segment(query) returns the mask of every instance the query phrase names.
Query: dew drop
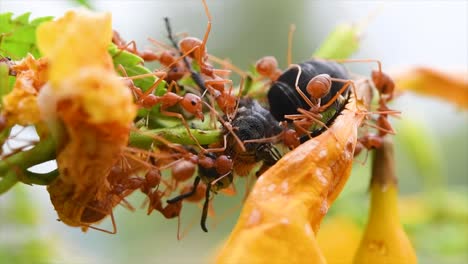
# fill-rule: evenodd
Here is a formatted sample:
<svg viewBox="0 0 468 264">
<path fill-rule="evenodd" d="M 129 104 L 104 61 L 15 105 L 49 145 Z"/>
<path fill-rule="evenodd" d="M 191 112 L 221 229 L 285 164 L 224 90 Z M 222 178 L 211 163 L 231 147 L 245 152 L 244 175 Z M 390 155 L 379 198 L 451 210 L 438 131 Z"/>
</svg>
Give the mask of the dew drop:
<svg viewBox="0 0 468 264">
<path fill-rule="evenodd" d="M 287 181 L 283 181 L 280 187 L 281 187 L 282 194 L 283 193 L 287 193 L 289 188 L 289 185 Z"/>
<path fill-rule="evenodd" d="M 308 236 L 313 236 L 313 232 L 311 227 L 309 223 L 306 223 L 305 226 L 305 234 Z"/>
<path fill-rule="evenodd" d="M 273 192 L 276 188 L 276 185 L 274 184 L 270 184 L 267 189 L 269 192 Z"/>
<path fill-rule="evenodd" d="M 259 223 L 261 218 L 261 212 L 259 210 L 255 209 L 253 209 L 247 221 L 247 225 L 255 225 Z"/>
<path fill-rule="evenodd" d="M 326 186 L 328 184 L 328 180 L 327 179 L 323 174 L 323 169 L 319 168 L 317 168 L 315 173 L 317 178 L 322 184 L 322 185 Z"/>
<path fill-rule="evenodd" d="M 326 157 L 327 153 L 327 151 L 328 150 L 324 149 L 320 151 L 319 154 L 319 158 L 324 159 L 322 158 Z"/>
</svg>

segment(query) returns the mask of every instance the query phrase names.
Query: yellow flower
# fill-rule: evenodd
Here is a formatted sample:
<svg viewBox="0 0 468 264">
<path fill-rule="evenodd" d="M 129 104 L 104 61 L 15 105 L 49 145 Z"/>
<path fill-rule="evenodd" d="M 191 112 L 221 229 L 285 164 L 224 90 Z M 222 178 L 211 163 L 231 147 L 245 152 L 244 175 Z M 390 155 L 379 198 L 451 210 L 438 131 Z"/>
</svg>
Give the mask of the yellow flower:
<svg viewBox="0 0 468 264">
<path fill-rule="evenodd" d="M 109 214 L 115 205 L 112 201 L 107 177 L 112 167 L 121 157 L 124 148 L 127 144 L 131 126 L 136 113 L 136 109 L 131 92 L 114 70 L 107 48 L 110 44 L 112 35 L 111 17 L 109 13 L 95 13 L 85 10 L 69 11 L 58 20 L 41 24 L 37 31 L 37 43 L 40 50 L 49 61 L 49 81 L 40 92 L 38 100 L 42 116 L 46 119 L 58 142 L 57 162 L 60 176 L 47 187 L 52 201 L 61 221 L 72 226 L 80 226 L 85 230 L 93 222 L 99 221 Z"/>
<path fill-rule="evenodd" d="M 417 259 L 416 254 L 410 241 L 402 227 L 398 207 L 398 188 L 395 170 L 393 144 L 389 138 L 386 138 L 382 147 L 376 150 L 372 163 L 372 175 L 370 188 L 371 202 L 368 222 L 358 249 L 354 258 L 354 263 L 358 264 L 373 263 L 406 263 L 410 264 L 417 263 Z"/>
</svg>

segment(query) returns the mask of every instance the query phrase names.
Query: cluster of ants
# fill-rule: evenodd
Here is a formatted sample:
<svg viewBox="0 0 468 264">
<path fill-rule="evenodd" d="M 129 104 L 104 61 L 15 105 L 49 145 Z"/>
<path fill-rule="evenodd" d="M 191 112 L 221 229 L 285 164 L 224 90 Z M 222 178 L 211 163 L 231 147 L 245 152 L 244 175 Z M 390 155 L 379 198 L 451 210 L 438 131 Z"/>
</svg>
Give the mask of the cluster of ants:
<svg viewBox="0 0 468 264">
<path fill-rule="evenodd" d="M 341 62 L 378 62 L 378 70 L 372 72 L 372 80 L 379 94 L 379 107 L 376 112 L 370 113 L 368 125 L 376 129 L 378 133 L 364 133 L 359 140 L 354 155 L 359 154 L 362 150 L 381 147 L 384 135 L 394 132 L 387 118 L 399 112 L 388 109 L 387 104 L 393 97 L 394 83 L 381 69 L 380 62 L 373 60 L 357 60 L 335 61 L 314 59 L 293 65 L 288 58 L 290 67 L 284 71 L 280 70 L 274 57 L 269 56 L 256 61 L 256 75 L 239 71 L 236 67 L 207 53 L 206 45 L 211 27 L 211 16 L 204 0 L 205 11 L 208 18 L 208 25 L 203 40 L 192 37 L 183 37 L 180 41 L 173 35 L 169 19 L 165 18 L 167 32 L 170 45 L 150 39 L 160 50 L 137 50 L 135 42 L 126 42 L 114 31 L 113 43 L 123 52 L 129 52 L 139 56 L 146 62 L 158 62 L 163 68 L 150 74 L 129 77 L 122 66 L 118 67 L 138 106 L 145 109 L 159 108 L 160 115 L 179 119 L 193 142 L 190 146 L 172 143 L 160 136 L 153 136 L 154 142 L 150 151 L 128 147 L 129 158 L 116 164 L 107 177 L 110 187 L 108 199 L 89 201 L 81 217 L 84 226 L 111 233 L 116 232 L 112 209 L 117 203 L 133 210 L 133 206 L 124 198 L 138 189 L 147 197 L 145 204 L 148 214 L 158 210 L 167 219 L 180 217 L 183 202 L 200 202 L 204 200 L 200 224 L 202 229 L 207 232 L 206 222 L 212 195 L 233 186 L 234 176 L 247 176 L 255 168 L 257 177 L 277 162 L 285 150 L 294 148 L 325 131 L 339 115 L 356 89 L 355 84 Z M 214 127 L 219 129 L 216 120 L 222 125 L 222 139 L 216 144 L 202 145 L 193 134 L 187 119 L 205 120 L 205 113 L 209 114 Z M 243 93 L 246 77 L 252 82 L 261 82 L 266 89 L 267 107 Z M 149 75 L 158 77 L 152 86 L 145 91 L 135 85 L 133 80 Z M 88 225 L 99 221 L 111 214 L 114 231 L 108 231 Z M 243 78 L 235 96 L 233 82 L 228 77 L 233 70 Z M 161 97 L 153 93 L 162 82 L 168 83 L 167 90 Z M 222 64 L 223 69 L 215 69 L 213 62 Z M 191 79 L 190 85 L 180 80 Z M 192 183 L 185 183 L 196 175 Z M 180 191 L 179 195 L 173 196 L 174 191 Z M 169 176 L 163 176 L 166 169 Z"/>
</svg>

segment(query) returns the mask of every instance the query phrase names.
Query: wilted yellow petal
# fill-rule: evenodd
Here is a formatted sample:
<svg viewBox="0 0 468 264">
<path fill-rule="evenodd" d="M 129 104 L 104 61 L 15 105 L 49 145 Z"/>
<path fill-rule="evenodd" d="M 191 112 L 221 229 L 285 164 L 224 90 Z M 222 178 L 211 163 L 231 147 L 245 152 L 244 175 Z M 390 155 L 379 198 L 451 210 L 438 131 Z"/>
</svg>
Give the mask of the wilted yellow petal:
<svg viewBox="0 0 468 264">
<path fill-rule="evenodd" d="M 111 42 L 112 36 L 111 13 L 97 13 L 81 9 L 79 10 L 69 11 L 62 17 L 57 20 L 43 23 L 37 28 L 37 44 L 39 49 L 45 57 L 49 58 L 52 66 L 50 70 L 49 79 L 57 90 L 56 82 L 62 80 L 67 77 L 76 74 L 78 70 L 86 66 L 91 67 L 101 67 L 112 70 L 112 62 L 111 57 L 107 54 L 107 49 Z"/>
<path fill-rule="evenodd" d="M 99 221 L 109 214 L 115 205 L 107 177 L 112 167 L 121 157 L 124 148 L 127 144 L 131 125 L 136 113 L 136 109 L 131 92 L 114 70 L 107 49 L 111 41 L 112 31 L 110 13 L 94 13 L 84 10 L 67 12 L 63 18 L 42 24 L 38 29 L 38 46 L 50 63 L 49 76 L 50 82 L 41 89 L 38 100 L 42 116 L 46 119 L 58 142 L 57 162 L 60 175 L 48 187 L 52 202 L 61 220 L 68 225 L 87 228 L 91 223 Z"/>
<path fill-rule="evenodd" d="M 430 96 L 434 96 L 447 101 L 451 102 L 464 109 L 468 109 L 468 73 L 443 72 L 431 68 L 423 67 L 414 67 L 402 73 L 393 75 L 397 89 L 411 91 Z"/>
<path fill-rule="evenodd" d="M 12 91 L 3 97 L 3 113 L 7 120 L 9 125 L 13 125 L 17 124 L 23 126 L 36 124 L 41 121 L 41 117 L 37 101 L 38 92 L 42 86 L 46 82 L 47 62 L 43 59 L 35 60 L 33 56 L 29 54 L 27 57 L 17 64 L 12 67 L 12 70 L 16 72 L 16 80 Z"/>
<path fill-rule="evenodd" d="M 216 263 L 324 263 L 325 259 L 319 249 L 315 236 L 322 219 L 348 179 L 353 162 L 353 154 L 357 138 L 357 131 L 364 117 L 362 113 L 364 106 L 352 99 L 347 108 L 335 122 L 328 131 L 304 143 L 293 151 L 287 154 L 260 177 L 246 201 L 238 222 L 225 245 L 217 257 Z"/>
<path fill-rule="evenodd" d="M 50 63 L 49 75 L 50 89 L 41 99 L 41 105 L 47 119 L 55 110 L 53 102 L 57 102 L 61 100 L 72 100 L 80 110 L 86 112 L 89 116 L 89 121 L 93 123 L 110 122 L 118 122 L 126 126 L 132 121 L 136 114 L 136 110 L 131 93 L 114 71 L 111 57 L 108 53 L 107 49 L 111 42 L 112 34 L 111 15 L 107 13 L 96 13 L 82 9 L 67 12 L 65 16 L 55 21 L 47 22 L 40 25 L 37 30 L 37 43 L 39 48 Z"/>
</svg>

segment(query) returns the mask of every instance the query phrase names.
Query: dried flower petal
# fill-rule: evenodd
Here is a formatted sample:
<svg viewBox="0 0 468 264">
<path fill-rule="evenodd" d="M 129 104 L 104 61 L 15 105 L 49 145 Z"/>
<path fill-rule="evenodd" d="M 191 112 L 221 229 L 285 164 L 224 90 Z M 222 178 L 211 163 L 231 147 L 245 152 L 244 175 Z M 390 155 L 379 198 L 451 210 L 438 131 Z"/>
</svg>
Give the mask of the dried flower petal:
<svg viewBox="0 0 468 264">
<path fill-rule="evenodd" d="M 217 257 L 217 263 L 269 263 L 273 262 L 282 263 L 297 263 L 306 261 L 310 263 L 322 263 L 326 262 L 318 247 L 315 236 L 321 221 L 331 205 L 341 191 L 349 176 L 353 162 L 353 154 L 357 139 L 357 131 L 364 117 L 365 108 L 361 101 L 351 100 L 348 106 L 337 119 L 330 129 L 319 136 L 304 143 L 293 151 L 286 155 L 260 177 L 246 201 L 236 226 L 227 242 Z"/>
<path fill-rule="evenodd" d="M 464 109 L 468 108 L 468 76 L 467 72 L 458 74 L 439 71 L 431 68 L 423 67 L 414 67 L 402 73 L 393 75 L 397 88 L 403 90 L 414 91 L 414 92 L 437 97 L 451 102 Z"/>
<path fill-rule="evenodd" d="M 59 147 L 57 156 L 57 160 L 60 176 L 48 186 L 52 202 L 61 220 L 68 225 L 87 227 L 90 221 L 98 221 L 110 213 L 111 208 L 117 204 L 113 201 L 107 177 L 112 167 L 121 156 L 123 149 L 127 144 L 131 125 L 136 113 L 136 107 L 133 102 L 132 94 L 114 70 L 107 49 L 111 41 L 112 31 L 110 13 L 93 13 L 83 10 L 67 12 L 64 17 L 56 21 L 44 23 L 38 28 L 38 47 L 50 61 L 49 78 L 50 82 L 40 91 L 39 104 L 42 114 L 57 137 Z"/>
<path fill-rule="evenodd" d="M 60 89 L 56 82 L 62 81 L 64 77 L 73 75 L 77 73 L 76 71 L 84 66 L 95 67 L 103 67 L 112 71 L 112 62 L 111 57 L 107 54 L 107 49 L 111 42 L 112 34 L 111 13 L 96 13 L 82 9 L 79 10 L 69 11 L 61 18 L 55 21 L 42 23 L 37 30 L 37 44 L 40 50 L 46 57 L 50 59 L 52 65 L 49 75 L 49 79 L 53 83 L 54 89 Z"/>
<path fill-rule="evenodd" d="M 3 97 L 3 112 L 8 121 L 8 125 L 13 125 L 17 124 L 22 126 L 37 124 L 41 119 L 40 113 L 37 102 L 37 98 L 38 92 L 42 86 L 46 82 L 47 64 L 46 59 L 35 60 L 33 56 L 29 54 L 27 57 L 17 64 L 12 67 L 16 74 L 16 81 L 12 91 Z"/>
</svg>

